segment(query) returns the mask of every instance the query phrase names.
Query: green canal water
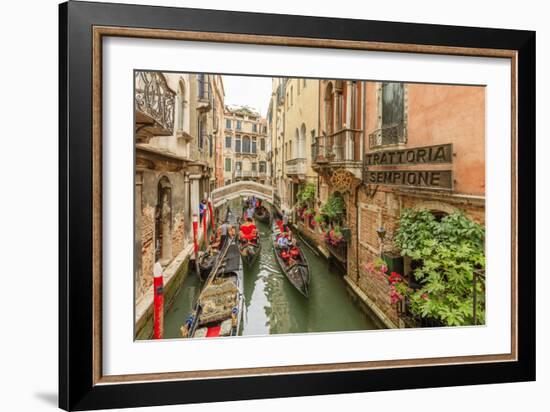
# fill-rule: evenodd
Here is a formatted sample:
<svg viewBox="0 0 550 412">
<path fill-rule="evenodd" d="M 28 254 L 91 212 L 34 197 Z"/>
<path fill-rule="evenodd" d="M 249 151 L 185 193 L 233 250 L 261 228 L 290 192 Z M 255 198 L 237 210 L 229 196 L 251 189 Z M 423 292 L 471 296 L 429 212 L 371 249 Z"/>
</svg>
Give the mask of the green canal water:
<svg viewBox="0 0 550 412">
<path fill-rule="evenodd" d="M 241 335 L 255 335 L 366 330 L 376 329 L 375 324 L 353 301 L 338 270 L 330 265 L 326 259 L 313 253 L 308 247 L 303 246 L 310 266 L 311 280 L 309 297 L 305 298 L 292 286 L 280 269 L 273 253 L 271 242 L 271 227 L 265 224 L 257 223 L 261 234 L 262 250 L 259 258 L 251 268 L 244 266 L 244 281 L 245 303 Z M 165 318 L 164 333 L 166 338 L 180 338 L 180 328 L 191 312 L 200 291 L 201 284 L 195 273 L 190 273 L 184 281 L 182 286 Z"/>
</svg>

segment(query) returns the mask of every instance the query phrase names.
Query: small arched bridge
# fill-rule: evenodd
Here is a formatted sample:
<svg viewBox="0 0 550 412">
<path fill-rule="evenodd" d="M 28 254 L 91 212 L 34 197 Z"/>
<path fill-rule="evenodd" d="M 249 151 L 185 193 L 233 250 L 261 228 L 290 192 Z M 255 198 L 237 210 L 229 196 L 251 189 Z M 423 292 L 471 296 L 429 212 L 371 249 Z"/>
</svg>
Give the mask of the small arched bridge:
<svg viewBox="0 0 550 412">
<path fill-rule="evenodd" d="M 226 202 L 241 197 L 246 197 L 253 196 L 273 204 L 274 199 L 273 186 L 258 183 L 251 181 L 239 181 L 213 190 L 211 194 L 213 206 L 217 207 L 222 205 Z"/>
</svg>

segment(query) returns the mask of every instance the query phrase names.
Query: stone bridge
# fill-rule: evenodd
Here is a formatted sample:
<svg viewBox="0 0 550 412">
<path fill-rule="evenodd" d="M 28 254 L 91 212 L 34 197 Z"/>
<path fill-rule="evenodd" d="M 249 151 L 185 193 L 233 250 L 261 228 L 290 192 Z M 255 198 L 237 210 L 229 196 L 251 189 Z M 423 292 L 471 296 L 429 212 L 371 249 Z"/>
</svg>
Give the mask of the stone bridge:
<svg viewBox="0 0 550 412">
<path fill-rule="evenodd" d="M 246 197 L 253 196 L 273 204 L 274 200 L 273 186 L 258 183 L 250 181 L 241 181 L 226 185 L 212 191 L 211 195 L 213 206 L 216 207 L 223 205 L 227 201 L 242 197 Z"/>
</svg>

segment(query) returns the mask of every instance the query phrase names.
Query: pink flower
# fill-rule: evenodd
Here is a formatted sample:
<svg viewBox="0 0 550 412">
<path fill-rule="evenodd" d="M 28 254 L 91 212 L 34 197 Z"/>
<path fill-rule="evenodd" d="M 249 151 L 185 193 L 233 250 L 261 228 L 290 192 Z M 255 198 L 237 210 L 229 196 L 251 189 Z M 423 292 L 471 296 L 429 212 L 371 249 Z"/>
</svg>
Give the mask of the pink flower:
<svg viewBox="0 0 550 412">
<path fill-rule="evenodd" d="M 380 270 L 381 272 L 386 273 L 388 271 L 388 267 L 385 265 L 381 265 Z"/>
</svg>

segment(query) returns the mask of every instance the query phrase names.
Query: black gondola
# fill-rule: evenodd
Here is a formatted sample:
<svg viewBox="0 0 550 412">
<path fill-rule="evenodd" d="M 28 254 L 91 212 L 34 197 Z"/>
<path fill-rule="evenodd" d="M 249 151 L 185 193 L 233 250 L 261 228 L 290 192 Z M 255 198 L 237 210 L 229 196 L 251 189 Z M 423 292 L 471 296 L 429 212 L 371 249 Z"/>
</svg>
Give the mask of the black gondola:
<svg viewBox="0 0 550 412">
<path fill-rule="evenodd" d="M 242 264 L 236 238 L 232 238 L 227 241 L 220 252 L 219 257 L 206 282 L 200 294 L 192 314 L 181 329 L 182 337 L 205 338 L 224 336 L 238 336 L 243 313 L 244 297 L 244 288 Z"/>
<path fill-rule="evenodd" d="M 219 255 L 219 251 L 207 250 L 199 253 L 199 272 L 201 280 L 206 280 L 215 265 Z M 237 217 L 233 213 L 229 207 L 226 212 L 225 221 L 235 228 L 239 227 Z M 230 240 L 228 233 L 226 241 Z"/>
<path fill-rule="evenodd" d="M 305 255 L 297 244 L 293 249 L 298 253 L 290 259 L 286 260 L 281 256 L 282 250 L 278 247 L 277 242 L 278 235 L 281 233 L 279 226 L 276 222 L 274 222 L 272 240 L 273 248 L 277 261 L 283 272 L 292 285 L 304 296 L 308 298 L 309 292 L 310 276 L 309 265 L 305 256 Z"/>
<path fill-rule="evenodd" d="M 266 207 L 262 205 L 255 210 L 255 218 L 259 221 L 265 223 L 269 223 L 270 219 L 270 213 Z"/>
</svg>

